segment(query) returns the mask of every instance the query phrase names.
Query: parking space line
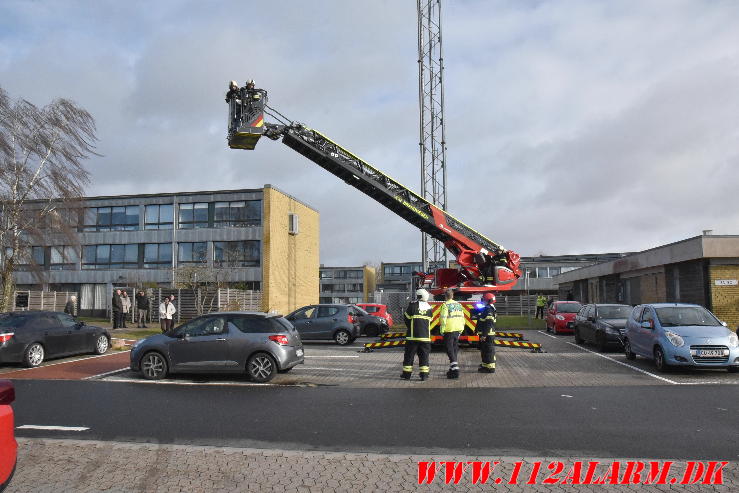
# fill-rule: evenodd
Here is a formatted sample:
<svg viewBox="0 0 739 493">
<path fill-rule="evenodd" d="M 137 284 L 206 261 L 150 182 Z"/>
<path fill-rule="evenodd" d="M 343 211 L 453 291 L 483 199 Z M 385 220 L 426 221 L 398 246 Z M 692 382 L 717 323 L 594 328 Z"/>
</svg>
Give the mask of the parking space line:
<svg viewBox="0 0 739 493">
<path fill-rule="evenodd" d="M 126 367 L 111 371 L 95 375 L 82 378 L 82 380 L 90 380 L 107 376 L 122 372 L 130 369 L 127 365 Z"/>
<path fill-rule="evenodd" d="M 89 427 L 78 427 L 62 426 L 40 425 L 22 425 L 15 428 L 23 431 L 28 429 L 33 430 L 58 431 L 78 431 L 76 432 L 86 431 L 90 429 Z"/>
<path fill-rule="evenodd" d="M 357 355 L 306 355 L 303 357 L 308 358 L 359 358 L 359 356 Z"/>
<path fill-rule="evenodd" d="M 213 386 L 258 386 L 297 387 L 302 387 L 306 385 L 302 384 L 289 384 L 267 383 L 241 382 L 198 382 L 176 381 L 161 380 L 155 381 L 141 379 L 127 378 L 117 378 L 113 379 L 105 380 L 105 382 L 135 383 L 140 384 L 169 385 L 175 385 L 196 386 L 200 385 Z"/>
<path fill-rule="evenodd" d="M 39 366 L 31 368 L 23 368 L 12 371 L 19 371 L 17 372 L 25 371 L 36 370 L 40 368 L 47 368 L 59 365 L 89 360 L 110 356 L 121 353 L 125 352 L 129 352 L 130 350 L 125 351 L 107 352 L 104 354 L 79 358 L 71 360 L 62 361 L 58 362 Z"/>
<path fill-rule="evenodd" d="M 560 341 L 566 344 L 573 346 L 581 350 L 611 361 L 618 364 L 632 369 L 662 381 L 675 385 L 679 385 L 680 383 L 652 373 L 637 367 L 614 359 L 610 357 L 605 355 L 588 349 L 573 343 L 566 341 Z M 536 331 L 541 334 L 560 340 L 556 337 L 545 333 L 541 331 Z"/>
</svg>

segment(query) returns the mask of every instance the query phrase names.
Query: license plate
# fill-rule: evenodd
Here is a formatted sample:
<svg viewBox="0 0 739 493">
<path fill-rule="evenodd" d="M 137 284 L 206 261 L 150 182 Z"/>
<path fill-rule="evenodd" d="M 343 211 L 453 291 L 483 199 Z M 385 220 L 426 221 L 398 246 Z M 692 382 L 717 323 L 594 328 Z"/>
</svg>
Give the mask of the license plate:
<svg viewBox="0 0 739 493">
<path fill-rule="evenodd" d="M 724 355 L 722 350 L 701 350 L 699 351 L 698 352 L 698 356 L 705 357 L 720 357 Z"/>
<path fill-rule="evenodd" d="M 304 352 L 303 353 L 303 349 L 297 349 L 296 351 L 296 355 L 300 357 L 301 356 L 303 356 Z"/>
</svg>

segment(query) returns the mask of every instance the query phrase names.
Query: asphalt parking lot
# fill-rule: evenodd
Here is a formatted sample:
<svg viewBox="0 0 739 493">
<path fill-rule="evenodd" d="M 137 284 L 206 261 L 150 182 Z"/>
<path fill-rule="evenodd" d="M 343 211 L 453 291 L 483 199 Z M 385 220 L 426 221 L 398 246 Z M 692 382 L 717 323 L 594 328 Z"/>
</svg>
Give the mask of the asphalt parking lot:
<svg viewBox="0 0 739 493">
<path fill-rule="evenodd" d="M 479 353 L 475 348 L 462 348 L 460 356 L 461 374 L 459 380 L 448 380 L 445 376 L 449 361 L 442 349 L 432 351 L 430 362 L 432 376 L 428 382 L 420 382 L 416 372 L 410 382 L 399 379 L 403 348 L 380 349 L 370 353 L 361 352 L 364 343 L 375 341 L 368 338 L 359 339 L 352 345 L 343 347 L 328 343 L 305 342 L 305 364 L 298 366 L 286 374 L 279 374 L 268 384 L 253 384 L 244 377 L 229 375 L 173 375 L 159 382 L 147 381 L 127 369 L 113 370 L 99 377 L 91 375 L 95 379 L 110 381 L 156 384 L 191 385 L 195 384 L 232 385 L 337 386 L 359 388 L 405 388 L 410 387 L 451 388 L 497 388 L 579 386 L 680 385 L 739 384 L 739 374 L 731 374 L 724 370 L 684 369 L 661 373 L 657 372 L 652 362 L 641 358 L 629 362 L 620 351 L 614 350 L 600 354 L 593 347 L 576 345 L 571 335 L 552 335 L 536 330 L 528 330 L 523 332 L 528 341 L 542 343 L 545 353 L 533 353 L 525 349 L 497 348 L 497 372 L 492 375 L 478 375 Z"/>
</svg>

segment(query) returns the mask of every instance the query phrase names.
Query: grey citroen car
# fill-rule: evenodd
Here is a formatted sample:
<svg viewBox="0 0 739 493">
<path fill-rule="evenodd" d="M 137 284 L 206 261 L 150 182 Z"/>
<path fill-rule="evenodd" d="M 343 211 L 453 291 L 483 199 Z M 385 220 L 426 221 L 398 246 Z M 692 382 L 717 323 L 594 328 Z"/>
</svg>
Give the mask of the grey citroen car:
<svg viewBox="0 0 739 493">
<path fill-rule="evenodd" d="M 279 372 L 286 372 L 304 361 L 303 345 L 300 336 L 291 323 L 279 315 L 256 312 L 220 312 L 201 316 L 177 327 L 166 333 L 154 335 L 136 342 L 130 352 L 130 367 L 132 371 L 140 372 L 144 378 L 154 380 L 163 378 L 171 373 L 245 373 L 250 380 L 261 383 L 269 381 Z"/>
<path fill-rule="evenodd" d="M 359 308 L 349 304 L 321 304 L 302 307 L 286 316 L 287 320 L 291 322 L 299 332 L 302 339 L 307 340 L 333 340 L 340 345 L 351 344 L 360 334 L 360 325 L 358 320 Z"/>
</svg>

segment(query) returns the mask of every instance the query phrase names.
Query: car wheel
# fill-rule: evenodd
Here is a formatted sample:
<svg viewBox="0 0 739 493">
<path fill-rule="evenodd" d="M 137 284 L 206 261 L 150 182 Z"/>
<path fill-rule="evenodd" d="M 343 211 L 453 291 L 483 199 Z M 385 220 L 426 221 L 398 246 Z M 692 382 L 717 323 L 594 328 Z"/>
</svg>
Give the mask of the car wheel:
<svg viewBox="0 0 739 493">
<path fill-rule="evenodd" d="M 342 329 L 337 331 L 334 335 L 335 342 L 339 345 L 346 345 L 351 343 L 352 339 L 348 331 Z"/>
<path fill-rule="evenodd" d="M 607 347 L 606 338 L 605 340 L 605 335 L 601 333 L 597 333 L 596 336 L 596 347 L 598 351 L 602 353 L 606 351 Z"/>
<path fill-rule="evenodd" d="M 664 353 L 661 347 L 657 346 L 654 350 L 654 357 L 655 365 L 658 371 L 665 372 L 669 370 L 669 365 L 665 362 L 665 358 Z"/>
<path fill-rule="evenodd" d="M 263 383 L 270 381 L 274 377 L 277 372 L 277 367 L 273 358 L 269 355 L 265 353 L 257 353 L 249 358 L 247 365 L 247 376 L 252 382 Z"/>
<path fill-rule="evenodd" d="M 636 358 L 636 354 L 632 352 L 630 343 L 628 339 L 624 339 L 624 351 L 627 359 L 630 360 L 635 360 Z"/>
<path fill-rule="evenodd" d="M 727 369 L 728 372 L 731 373 L 739 373 L 739 367 L 735 366 L 729 366 Z"/>
<path fill-rule="evenodd" d="M 379 328 L 375 325 L 370 325 L 365 328 L 365 335 L 369 337 L 374 337 L 378 336 L 379 332 Z"/>
<path fill-rule="evenodd" d="M 167 374 L 168 368 L 166 360 L 161 354 L 154 352 L 149 352 L 141 360 L 140 367 L 143 377 L 149 380 L 158 380 L 164 378 Z"/>
<path fill-rule="evenodd" d="M 584 340 L 580 335 L 579 331 L 576 327 L 574 330 L 574 339 L 576 344 L 581 345 L 584 343 Z"/>
<path fill-rule="evenodd" d="M 45 351 L 43 346 L 39 343 L 34 343 L 28 346 L 24 354 L 24 365 L 27 367 L 32 368 L 40 366 L 44 360 L 45 355 Z"/>
<path fill-rule="evenodd" d="M 101 355 L 106 353 L 109 347 L 109 343 L 108 338 L 104 335 L 100 335 L 97 339 L 95 345 L 95 351 L 94 349 L 95 354 Z"/>
</svg>

